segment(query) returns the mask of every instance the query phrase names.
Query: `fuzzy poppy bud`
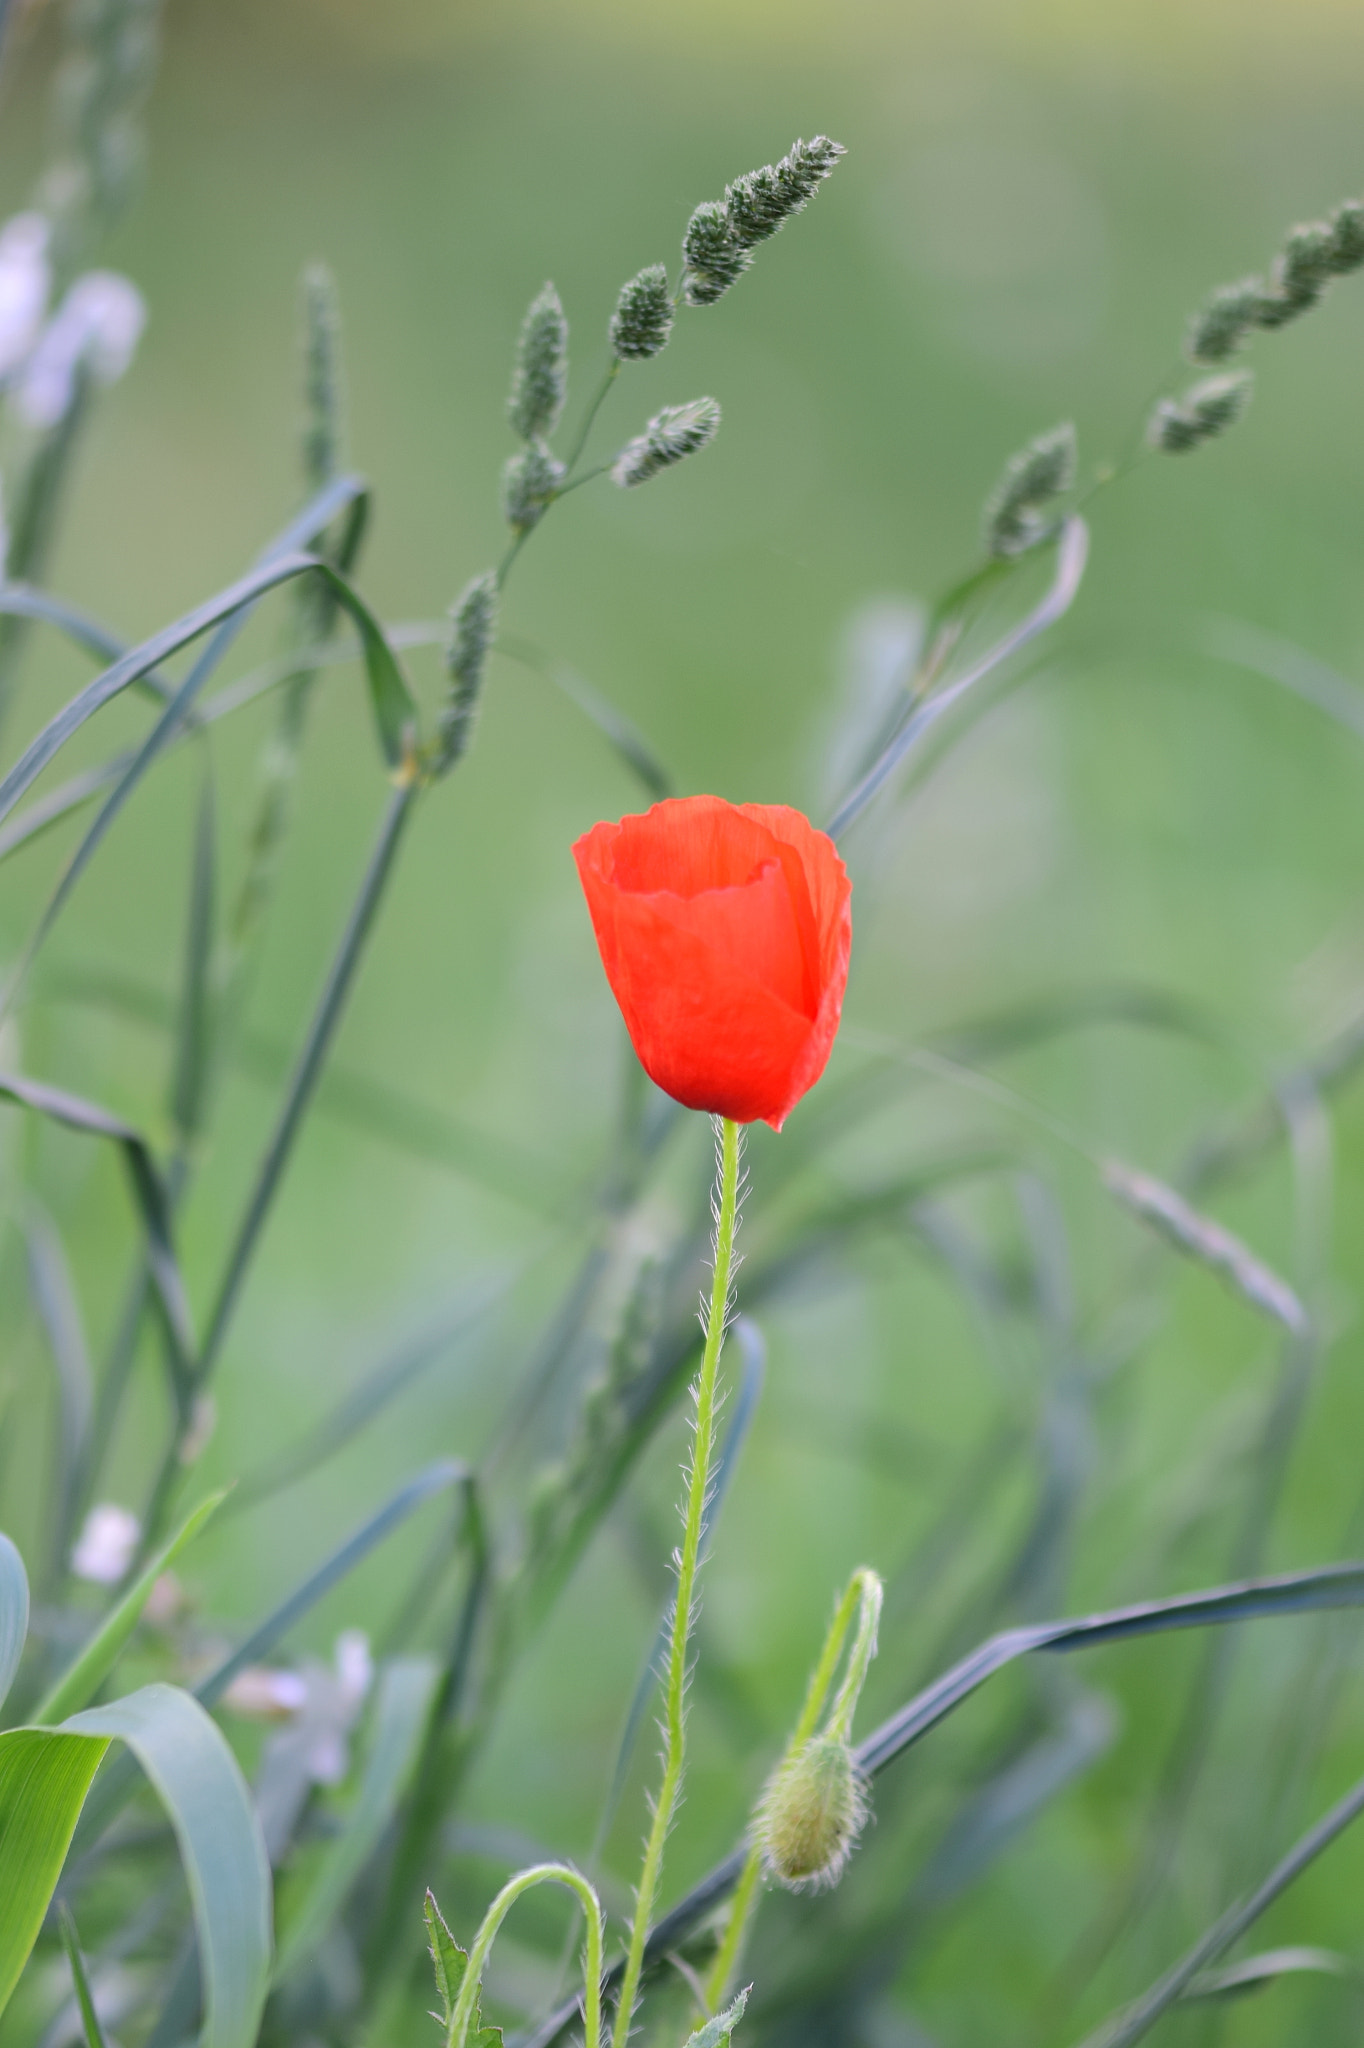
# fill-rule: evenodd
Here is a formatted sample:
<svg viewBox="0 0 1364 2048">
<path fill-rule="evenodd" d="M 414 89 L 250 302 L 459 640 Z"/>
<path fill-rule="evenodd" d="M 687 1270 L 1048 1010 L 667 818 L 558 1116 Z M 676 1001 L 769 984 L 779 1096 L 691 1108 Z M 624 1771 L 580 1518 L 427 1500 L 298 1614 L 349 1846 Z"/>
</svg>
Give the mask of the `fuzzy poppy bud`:
<svg viewBox="0 0 1364 2048">
<path fill-rule="evenodd" d="M 445 662 L 452 688 L 438 724 L 438 762 L 441 773 L 455 764 L 467 750 L 472 737 L 489 652 L 496 626 L 499 594 L 496 573 L 489 570 L 468 584 L 451 612 L 452 629 Z"/>
<path fill-rule="evenodd" d="M 705 202 L 693 212 L 684 236 L 683 253 L 686 266 L 683 289 L 688 304 L 697 306 L 715 303 L 752 264 L 751 252 L 735 240 L 732 234 L 727 209 L 723 202 Z"/>
<path fill-rule="evenodd" d="M 832 841 L 789 806 L 730 803 L 705 795 L 656 803 L 648 813 L 595 825 L 573 848 L 603 965 L 641 1063 L 660 1088 L 684 1105 L 746 1123 L 761 1119 L 777 1128 L 823 1071 L 838 1027 L 851 945 L 850 882 Z"/>
<path fill-rule="evenodd" d="M 566 397 L 568 326 L 554 285 L 548 282 L 529 307 L 519 336 L 513 381 L 508 403 L 509 419 L 515 433 L 531 444 L 551 435 L 558 421 Z"/>
<path fill-rule="evenodd" d="M 1037 437 L 1011 458 L 986 504 L 983 519 L 983 538 L 986 551 L 993 559 L 1020 555 L 1046 538 L 1053 524 L 1045 509 L 1074 482 L 1077 452 L 1075 428 L 1067 421 Z"/>
<path fill-rule="evenodd" d="M 1251 329 L 1259 323 L 1260 309 L 1265 292 L 1264 280 L 1258 277 L 1247 277 L 1239 282 L 1220 288 L 1192 321 L 1188 342 L 1188 353 L 1195 362 L 1214 363 L 1224 361 L 1235 352 Z"/>
<path fill-rule="evenodd" d="M 618 456 L 611 470 L 612 480 L 622 488 L 634 487 L 708 445 L 715 437 L 722 419 L 718 401 L 706 396 L 682 406 L 666 408 L 649 421 L 645 433 L 628 443 Z"/>
<path fill-rule="evenodd" d="M 754 1835 L 768 1875 L 791 1890 L 824 1888 L 838 1882 L 867 1817 L 865 1788 L 846 1740 L 833 1733 L 815 1735 L 793 1755 L 783 1760 L 768 1782 L 754 1817 Z"/>
<path fill-rule="evenodd" d="M 1224 432 L 1244 415 L 1253 392 L 1253 378 L 1247 370 L 1205 380 L 1187 391 L 1181 400 L 1161 400 L 1154 410 L 1147 427 L 1148 445 L 1161 452 L 1187 452 Z"/>
<path fill-rule="evenodd" d="M 517 533 L 528 531 L 539 521 L 564 479 L 565 467 L 542 442 L 535 442 L 523 452 L 510 458 L 504 468 L 502 486 L 503 515 Z"/>
<path fill-rule="evenodd" d="M 674 311 L 665 265 L 658 264 L 647 267 L 623 286 L 610 324 L 609 338 L 614 355 L 625 360 L 645 360 L 657 355 L 668 342 L 673 322 Z"/>
</svg>

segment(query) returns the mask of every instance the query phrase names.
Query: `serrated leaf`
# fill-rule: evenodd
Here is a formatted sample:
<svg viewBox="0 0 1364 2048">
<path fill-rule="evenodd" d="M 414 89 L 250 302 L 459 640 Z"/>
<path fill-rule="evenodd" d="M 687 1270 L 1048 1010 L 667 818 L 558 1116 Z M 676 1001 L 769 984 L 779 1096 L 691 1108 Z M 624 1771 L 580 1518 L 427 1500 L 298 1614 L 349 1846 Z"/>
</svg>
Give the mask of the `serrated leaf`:
<svg viewBox="0 0 1364 2048">
<path fill-rule="evenodd" d="M 467 2039 L 470 2048 L 502 2048 L 503 2040 L 503 2029 L 499 2027 L 472 2029 Z"/>
<path fill-rule="evenodd" d="M 730 2006 L 709 2020 L 689 2037 L 686 2048 L 724 2048 L 744 2012 L 750 1986 L 739 1993 Z"/>
<path fill-rule="evenodd" d="M 438 1988 L 444 2007 L 443 2024 L 448 2028 L 468 1964 L 468 1955 L 455 1941 L 441 1913 L 433 1893 L 428 1889 L 423 1910 L 428 1932 L 428 1944 Z"/>
</svg>

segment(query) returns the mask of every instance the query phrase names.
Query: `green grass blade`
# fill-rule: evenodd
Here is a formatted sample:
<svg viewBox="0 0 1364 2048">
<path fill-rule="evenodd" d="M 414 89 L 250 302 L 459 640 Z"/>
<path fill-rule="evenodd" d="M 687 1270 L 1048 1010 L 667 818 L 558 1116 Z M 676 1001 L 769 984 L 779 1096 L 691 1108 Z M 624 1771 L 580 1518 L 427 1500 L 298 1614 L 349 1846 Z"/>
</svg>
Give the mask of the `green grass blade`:
<svg viewBox="0 0 1364 2048">
<path fill-rule="evenodd" d="M 85 1798 L 110 1740 L 102 1731 L 62 1733 L 22 1728 L 0 1735 L 0 2012 L 6 2006 L 34 1944 L 56 1886 Z"/>
<path fill-rule="evenodd" d="M 134 757 L 132 751 L 126 751 L 87 771 L 75 776 L 13 818 L 0 832 L 0 861 L 22 849 L 89 803 L 104 789 L 119 778 Z"/>
<path fill-rule="evenodd" d="M 499 637 L 495 650 L 549 680 L 600 732 L 650 796 L 660 800 L 675 794 L 676 783 L 632 721 L 567 665 L 554 660 L 528 642 L 515 638 Z"/>
<path fill-rule="evenodd" d="M 87 1705 L 112 1670 L 135 1629 L 158 1578 L 168 1569 L 201 1531 L 228 1493 L 224 1490 L 209 1496 L 190 1513 L 172 1538 L 149 1563 L 85 1647 L 48 1692 L 30 1717 L 36 1726 L 53 1726 Z"/>
<path fill-rule="evenodd" d="M 7 1696 L 20 1662 L 27 1634 L 29 1613 L 29 1590 L 26 1572 L 19 1552 L 8 1536 L 0 1533 L 0 1705 Z"/>
<path fill-rule="evenodd" d="M 96 2008 L 73 1916 L 64 1902 L 58 1916 L 60 1933 L 70 1969 L 87 2048 L 109 2048 Z"/>
<path fill-rule="evenodd" d="M 1306 1973 L 1333 1976 L 1360 1982 L 1359 1967 L 1342 1955 L 1320 1948 L 1297 1946 L 1261 1952 L 1230 1966 L 1202 1972 L 1191 1981 L 1182 1995 L 1182 2002 L 1231 1996 L 1257 1990 L 1285 1975 Z"/>
<path fill-rule="evenodd" d="M 1144 2037 L 1171 2006 L 1182 1999 L 1203 1973 L 1223 1955 L 1364 1810 L 1364 1783 L 1362 1779 L 1287 1853 L 1250 1897 L 1231 1906 L 1205 1935 L 1139 2000 L 1085 2037 L 1082 2048 L 1128 2048 Z"/>
<path fill-rule="evenodd" d="M 930 729 L 973 688 L 1068 611 L 1083 578 L 1088 548 L 1088 531 L 1084 520 L 1072 514 L 1063 525 L 1057 552 L 1057 567 L 1053 584 L 1040 604 L 983 656 L 969 671 L 918 704 L 879 758 L 837 810 L 827 829 L 832 838 L 840 837 L 880 791 Z"/>
<path fill-rule="evenodd" d="M 416 793 L 416 785 L 408 783 L 393 791 L 371 857 L 330 968 L 226 1262 L 200 1355 L 199 1374 L 206 1378 L 216 1362 L 266 1218 L 337 1028 Z"/>
<path fill-rule="evenodd" d="M 269 1982 L 271 1943 L 271 1879 L 265 1848 L 248 1787 L 226 1741 L 210 1717 L 188 1693 L 158 1683 L 68 1721 L 61 1733 L 121 1738 L 132 1751 L 166 1809 L 178 1841 L 194 1912 L 203 1987 L 204 2019 L 199 2048 L 253 2048 Z"/>
<path fill-rule="evenodd" d="M 194 1347 L 193 1329 L 171 1234 L 169 1204 L 161 1178 L 143 1135 L 99 1106 L 61 1090 L 14 1074 L 0 1074 L 0 1099 L 9 1100 L 81 1132 L 110 1139 L 121 1145 L 146 1236 L 146 1258 L 172 1344 L 172 1367 L 179 1393 L 189 1384 Z"/>
<path fill-rule="evenodd" d="M 427 1656 L 391 1660 L 381 1670 L 362 1777 L 351 1809 L 316 1859 L 301 1865 L 298 1883 L 285 1887 L 280 1898 L 280 1949 L 275 1975 L 281 1980 L 314 1952 L 382 1838 L 408 1788 L 421 1751 L 440 1675 L 436 1661 Z"/>
<path fill-rule="evenodd" d="M 210 1054 L 212 990 L 211 983 L 216 911 L 216 845 L 214 789 L 211 768 L 206 770 L 197 816 L 179 1010 L 176 1026 L 170 1109 L 181 1151 L 189 1150 L 199 1133 L 203 1114 Z"/>
<path fill-rule="evenodd" d="M 106 664 L 120 660 L 129 652 L 126 643 L 86 613 L 47 592 L 23 583 L 0 584 L 0 615 L 17 616 L 49 624 L 65 634 L 73 643 Z M 166 679 L 153 673 L 138 679 L 138 686 L 163 701 L 169 697 L 174 686 Z"/>
<path fill-rule="evenodd" d="M 30 1203 L 22 1220 L 30 1296 L 54 1366 L 58 1393 L 58 1424 L 53 1445 L 52 1526 L 55 1548 L 53 1568 L 60 1570 L 65 1556 L 67 1536 L 86 1461 L 94 1403 L 93 1375 L 80 1306 L 66 1255 L 55 1226 L 38 1204 Z"/>
</svg>

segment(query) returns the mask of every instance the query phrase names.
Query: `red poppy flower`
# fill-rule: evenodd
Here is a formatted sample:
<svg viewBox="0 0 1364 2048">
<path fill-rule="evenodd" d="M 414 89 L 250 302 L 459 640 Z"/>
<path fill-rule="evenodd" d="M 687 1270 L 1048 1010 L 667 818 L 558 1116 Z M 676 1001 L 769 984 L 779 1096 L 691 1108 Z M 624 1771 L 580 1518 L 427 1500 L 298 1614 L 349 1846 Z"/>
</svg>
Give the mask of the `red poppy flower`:
<svg viewBox="0 0 1364 2048">
<path fill-rule="evenodd" d="M 851 948 L 850 883 L 833 843 L 798 811 L 781 805 L 732 805 L 711 795 L 656 803 L 647 813 L 595 825 L 573 848 L 606 973 L 641 1062 L 659 1087 L 686 1106 L 746 1122 L 762 1119 L 776 1128 L 823 1071 L 838 1025 Z"/>
</svg>

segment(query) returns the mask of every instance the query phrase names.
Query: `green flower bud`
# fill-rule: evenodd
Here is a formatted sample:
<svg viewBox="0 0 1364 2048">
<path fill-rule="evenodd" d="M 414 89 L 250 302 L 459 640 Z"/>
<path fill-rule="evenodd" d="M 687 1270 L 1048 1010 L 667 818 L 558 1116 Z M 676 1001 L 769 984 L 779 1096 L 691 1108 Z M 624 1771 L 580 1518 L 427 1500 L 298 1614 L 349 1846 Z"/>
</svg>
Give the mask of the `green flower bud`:
<svg viewBox="0 0 1364 2048">
<path fill-rule="evenodd" d="M 683 253 L 686 266 L 683 289 L 687 303 L 700 306 L 715 303 L 751 264 L 751 253 L 732 238 L 726 206 L 721 202 L 705 202 L 694 211 L 684 236 Z"/>
<path fill-rule="evenodd" d="M 746 250 L 775 233 L 792 215 L 802 210 L 845 153 L 844 147 L 824 136 L 816 136 L 809 144 L 799 139 L 779 164 L 753 171 L 726 188 L 726 211 L 731 238 Z"/>
<path fill-rule="evenodd" d="M 666 408 L 649 421 L 645 433 L 624 446 L 611 469 L 612 481 L 625 489 L 639 484 L 708 445 L 714 439 L 721 421 L 721 407 L 713 398 L 703 397 L 682 406 Z"/>
<path fill-rule="evenodd" d="M 548 282 L 529 307 L 519 336 L 513 381 L 508 403 L 509 419 L 514 431 L 528 443 L 550 436 L 559 418 L 566 397 L 568 326 L 554 285 Z"/>
<path fill-rule="evenodd" d="M 504 468 L 502 484 L 502 500 L 504 516 L 517 533 L 528 531 L 539 521 L 564 479 L 565 467 L 541 441 L 532 443 L 526 450 L 510 458 Z"/>
<path fill-rule="evenodd" d="M 1162 452 L 1187 452 L 1224 432 L 1244 415 L 1253 392 L 1253 377 L 1248 370 L 1208 379 L 1188 390 L 1180 401 L 1164 399 L 1153 409 L 1146 436 L 1151 447 Z"/>
<path fill-rule="evenodd" d="M 318 490 L 338 473 L 342 462 L 342 401 L 340 316 L 336 288 L 331 272 L 321 263 L 308 265 L 302 277 L 304 415 L 302 445 L 304 475 L 309 488 Z"/>
<path fill-rule="evenodd" d="M 1235 352 L 1251 329 L 1260 323 L 1260 312 L 1265 293 L 1264 280 L 1258 277 L 1247 277 L 1239 282 L 1220 288 L 1194 319 L 1188 341 L 1188 353 L 1195 362 L 1214 363 L 1224 361 Z"/>
<path fill-rule="evenodd" d="M 790 1890 L 830 1887 L 838 1881 L 868 1815 L 864 1785 L 847 1743 L 839 1735 L 818 1734 L 779 1765 L 766 1786 L 754 1818 L 754 1837 L 769 1875 Z"/>
<path fill-rule="evenodd" d="M 661 352 L 670 337 L 674 312 L 665 266 L 658 264 L 647 267 L 623 287 L 610 323 L 609 336 L 611 348 L 616 356 L 625 360 L 645 360 Z"/>
<path fill-rule="evenodd" d="M 470 582 L 451 611 L 452 631 L 446 654 L 446 667 L 452 688 L 438 723 L 437 764 L 442 773 L 456 763 L 468 749 L 473 733 L 488 657 L 496 627 L 499 597 L 496 573 L 490 570 Z"/>
<path fill-rule="evenodd" d="M 1020 555 L 1046 538 L 1055 522 L 1046 509 L 1052 501 L 1070 488 L 1075 476 L 1077 449 L 1074 425 L 1066 422 L 1034 439 L 1010 459 L 986 504 L 983 519 L 983 540 L 987 554 L 995 559 Z"/>
<path fill-rule="evenodd" d="M 1364 201 L 1350 199 L 1337 207 L 1328 219 L 1332 238 L 1329 260 L 1330 269 L 1337 275 L 1346 274 L 1364 265 Z"/>
<path fill-rule="evenodd" d="M 1272 268 L 1269 289 L 1262 297 L 1257 313 L 1258 325 L 1270 329 L 1281 327 L 1311 308 L 1320 299 L 1330 279 L 1335 241 L 1334 231 L 1327 223 L 1315 222 L 1293 228 Z"/>
</svg>

